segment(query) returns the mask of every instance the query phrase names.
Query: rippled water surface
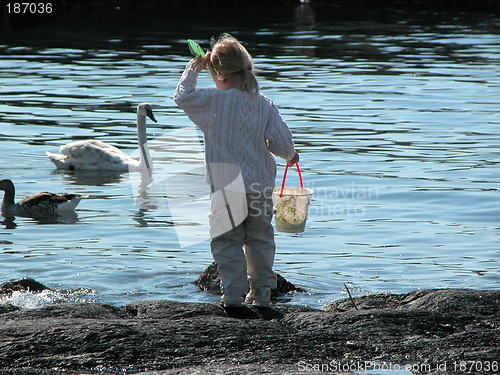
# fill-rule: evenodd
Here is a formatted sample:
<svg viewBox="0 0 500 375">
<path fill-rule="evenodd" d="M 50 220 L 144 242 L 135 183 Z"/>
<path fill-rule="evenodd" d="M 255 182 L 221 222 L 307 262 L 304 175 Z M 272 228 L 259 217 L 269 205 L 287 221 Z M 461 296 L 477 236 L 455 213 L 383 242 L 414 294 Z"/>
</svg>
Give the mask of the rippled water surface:
<svg viewBox="0 0 500 375">
<path fill-rule="evenodd" d="M 203 158 L 200 135 L 171 98 L 188 56 L 186 38 L 194 38 L 207 48 L 209 38 L 227 30 L 243 41 L 255 59 L 262 91 L 277 103 L 294 134 L 306 185 L 316 190 L 304 234 L 277 233 L 276 271 L 309 291 L 283 301 L 318 306 L 343 296 L 344 282 L 355 292 L 405 292 L 419 288 L 463 287 L 478 288 L 499 288 L 500 182 L 500 61 L 499 18 L 489 13 L 383 12 L 350 12 L 304 5 L 286 10 L 270 10 L 256 22 L 217 14 L 180 14 L 85 16 L 73 14 L 40 26 L 3 37 L 0 46 L 0 177 L 14 180 L 17 199 L 38 191 L 65 191 L 90 195 L 71 216 L 55 218 L 3 218 L 0 230 L 0 281 L 29 276 L 53 288 L 67 290 L 60 297 L 40 296 L 29 304 L 86 298 L 120 305 L 143 298 L 214 302 L 217 298 L 197 289 L 192 282 L 211 261 L 205 224 L 208 188 L 203 182 Z M 148 135 L 155 165 L 154 184 L 139 198 L 140 173 L 69 173 L 56 170 L 44 153 L 76 139 L 96 138 L 110 143 L 129 153 L 136 153 L 135 107 L 144 100 L 153 104 L 158 124 L 148 123 Z M 199 87 L 214 86 L 205 71 L 198 82 Z M 290 172 L 289 184 L 297 185 L 295 171 Z M 279 185 L 284 162 L 279 159 Z"/>
</svg>

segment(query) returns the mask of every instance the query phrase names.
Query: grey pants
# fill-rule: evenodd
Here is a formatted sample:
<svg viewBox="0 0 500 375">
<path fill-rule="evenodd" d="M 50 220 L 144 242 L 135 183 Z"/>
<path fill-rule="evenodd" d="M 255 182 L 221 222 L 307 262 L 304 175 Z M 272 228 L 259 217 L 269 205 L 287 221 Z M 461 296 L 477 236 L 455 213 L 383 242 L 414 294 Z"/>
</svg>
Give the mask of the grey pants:
<svg viewBox="0 0 500 375">
<path fill-rule="evenodd" d="M 274 230 L 271 222 L 273 209 L 271 195 L 261 193 L 259 194 L 244 194 L 242 199 L 246 199 L 246 204 L 248 211 L 246 218 L 240 223 L 226 232 L 211 239 L 210 245 L 213 256 L 217 264 L 222 283 L 221 287 L 223 294 L 239 296 L 247 293 L 249 285 L 252 289 L 264 287 L 276 288 L 276 276 L 273 269 L 275 251 Z"/>
</svg>

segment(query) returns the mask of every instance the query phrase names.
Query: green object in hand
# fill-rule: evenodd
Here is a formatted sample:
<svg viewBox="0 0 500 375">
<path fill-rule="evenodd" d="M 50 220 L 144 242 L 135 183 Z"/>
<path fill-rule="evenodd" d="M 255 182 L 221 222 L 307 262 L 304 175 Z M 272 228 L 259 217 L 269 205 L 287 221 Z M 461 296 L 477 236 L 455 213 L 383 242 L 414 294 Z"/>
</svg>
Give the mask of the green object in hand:
<svg viewBox="0 0 500 375">
<path fill-rule="evenodd" d="M 199 57 L 197 56 L 204 57 L 205 55 L 205 54 L 203 50 L 198 43 L 190 39 L 187 40 L 189 48 L 189 49 L 191 53 L 194 57 Z"/>
</svg>

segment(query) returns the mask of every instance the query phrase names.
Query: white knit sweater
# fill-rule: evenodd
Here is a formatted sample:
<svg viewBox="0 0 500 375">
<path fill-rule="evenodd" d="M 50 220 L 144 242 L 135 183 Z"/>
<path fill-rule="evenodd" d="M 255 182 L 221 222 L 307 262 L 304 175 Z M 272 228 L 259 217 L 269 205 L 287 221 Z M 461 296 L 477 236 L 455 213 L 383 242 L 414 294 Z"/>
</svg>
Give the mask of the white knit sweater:
<svg viewBox="0 0 500 375">
<path fill-rule="evenodd" d="M 270 99 L 260 93 L 257 97 L 238 89 L 221 90 L 217 89 L 196 89 L 196 84 L 198 73 L 188 65 L 182 75 L 174 94 L 174 99 L 178 106 L 183 109 L 188 116 L 204 132 L 205 160 L 212 176 L 212 184 L 218 187 L 224 187 L 235 177 L 233 173 L 229 173 L 231 168 L 222 168 L 222 171 L 234 176 L 228 179 L 227 175 L 220 180 L 215 175 L 220 174 L 221 168 L 216 168 L 224 163 L 232 165 L 241 172 L 247 193 L 258 192 L 274 187 L 276 175 L 276 161 L 270 152 L 287 160 L 293 159 L 295 152 L 291 131 L 281 116 L 277 107 Z"/>
</svg>

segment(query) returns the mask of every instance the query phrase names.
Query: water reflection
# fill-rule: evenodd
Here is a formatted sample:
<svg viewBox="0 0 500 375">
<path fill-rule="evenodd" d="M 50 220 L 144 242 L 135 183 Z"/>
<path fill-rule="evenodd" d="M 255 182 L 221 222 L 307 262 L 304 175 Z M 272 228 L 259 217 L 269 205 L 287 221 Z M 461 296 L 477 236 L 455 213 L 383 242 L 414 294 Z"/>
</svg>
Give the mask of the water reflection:
<svg viewBox="0 0 500 375">
<path fill-rule="evenodd" d="M 316 14 L 312 5 L 308 4 L 301 4 L 294 7 L 294 13 L 296 24 L 294 29 L 298 31 L 307 30 L 313 30 L 316 28 L 316 24 L 315 20 Z"/>
<path fill-rule="evenodd" d="M 176 223 L 172 220 L 168 218 L 162 218 L 157 215 L 153 212 L 155 210 L 159 207 L 155 206 L 151 206 L 153 207 L 149 207 L 141 208 L 136 211 L 133 217 L 134 221 L 138 224 L 135 226 L 142 228 L 150 227 L 173 228 L 175 227 Z"/>
<path fill-rule="evenodd" d="M 4 225 L 5 227 L 5 229 L 14 229 L 18 226 L 17 225 L 15 222 L 15 217 L 10 217 L 12 216 L 6 217 L 1 216 L 5 219 L 1 221 L 0 220 L 0 224 Z M 2 244 L 4 244 L 3 242 L 2 240 Z M 10 240 L 9 242 L 11 243 Z"/>
<path fill-rule="evenodd" d="M 15 176 L 21 186 L 44 182 L 44 188 L 62 190 L 67 186 L 93 195 L 82 208 L 71 234 L 54 241 L 55 232 L 42 225 L 35 228 L 42 244 L 30 242 L 32 228 L 19 219 L 3 219 L 1 235 L 9 234 L 18 252 L 30 255 L 30 264 L 12 254 L 0 256 L 0 277 L 9 278 L 36 270 L 51 282 L 88 285 L 97 279 L 117 292 L 106 296 L 113 300 L 128 300 L 139 280 L 149 280 L 143 289 L 160 297 L 180 298 L 168 285 L 186 284 L 211 261 L 203 223 L 208 209 L 208 187 L 203 181 L 203 152 L 197 131 L 175 132 L 191 123 L 171 98 L 188 56 L 185 37 L 207 40 L 223 31 L 233 32 L 254 55 L 262 91 L 276 102 L 293 131 L 302 161 L 305 184 L 318 191 L 345 191 L 355 185 L 378 194 L 371 197 L 318 195 L 311 208 L 307 231 L 296 237 L 277 233 L 277 271 L 313 292 L 307 296 L 294 296 L 292 300 L 318 306 L 322 300 L 338 297 L 345 279 L 365 290 L 398 292 L 420 287 L 498 287 L 499 194 L 498 67 L 500 59 L 497 30 L 498 16 L 474 12 L 367 11 L 303 4 L 288 8 L 248 9 L 243 20 L 214 10 L 170 14 L 109 14 L 105 19 L 72 15 L 48 25 L 13 35 L 0 46 L 0 147 L 3 151 L 0 174 Z M 135 126 L 130 119 L 137 103 L 148 100 L 163 114 L 161 123 L 150 129 L 149 147 L 155 162 L 155 174 L 56 171 L 43 154 L 71 140 L 94 138 L 131 150 L 137 147 Z M 214 87 L 208 74 L 201 73 L 199 87 Z M 70 254 L 68 262 L 60 258 L 59 248 Z M 10 241 L 0 240 L 5 249 L 13 253 Z M 278 158 L 280 180 L 284 162 Z M 201 293 L 182 298 L 206 298 Z M 141 247 L 141 257 L 135 258 L 137 245 Z M 164 284 L 149 282 L 161 276 Z M 179 252 L 181 240 L 189 244 Z"/>
<path fill-rule="evenodd" d="M 50 173 L 53 175 L 61 175 L 64 181 L 66 181 L 72 185 L 97 186 L 103 186 L 110 185 L 119 184 L 125 179 L 124 175 L 129 172 L 117 171 L 87 171 L 85 170 L 71 171 L 55 169 Z"/>
<path fill-rule="evenodd" d="M 21 217 L 29 219 L 37 224 L 74 224 L 78 222 L 78 214 L 72 210 L 68 212 L 52 213 L 42 213 L 19 216 L 17 217 Z M 18 225 L 15 221 L 16 217 L 12 216 L 3 216 L 4 220 L 0 222 L 7 229 L 15 229 Z"/>
<path fill-rule="evenodd" d="M 140 208 L 142 213 L 152 210 L 156 210 L 165 206 L 165 199 L 164 192 L 161 186 L 158 187 L 153 181 L 153 171 L 149 169 L 141 170 L 139 172 L 130 174 L 130 181 L 133 191 L 136 204 Z M 143 216 L 142 214 L 138 216 Z"/>
</svg>

